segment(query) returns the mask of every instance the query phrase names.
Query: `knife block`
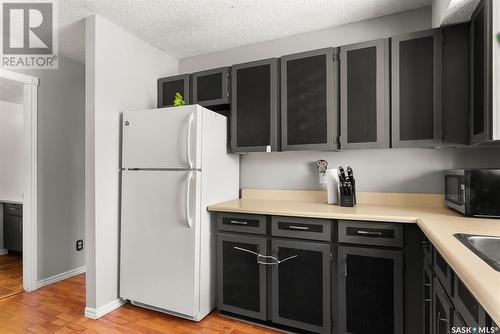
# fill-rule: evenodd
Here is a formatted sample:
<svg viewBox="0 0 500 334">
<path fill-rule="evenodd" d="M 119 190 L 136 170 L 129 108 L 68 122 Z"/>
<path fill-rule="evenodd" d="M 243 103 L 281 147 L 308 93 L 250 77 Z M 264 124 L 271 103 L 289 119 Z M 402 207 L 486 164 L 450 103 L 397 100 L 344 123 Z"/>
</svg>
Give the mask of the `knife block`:
<svg viewBox="0 0 500 334">
<path fill-rule="evenodd" d="M 355 205 L 355 196 L 353 195 L 345 195 L 341 194 L 340 197 L 340 205 L 343 207 L 354 207 Z"/>
<path fill-rule="evenodd" d="M 355 181 L 353 178 L 351 181 L 350 193 L 352 194 L 343 194 L 342 192 L 338 192 L 340 193 L 340 206 L 345 207 L 354 207 L 356 204 L 356 192 Z"/>
</svg>

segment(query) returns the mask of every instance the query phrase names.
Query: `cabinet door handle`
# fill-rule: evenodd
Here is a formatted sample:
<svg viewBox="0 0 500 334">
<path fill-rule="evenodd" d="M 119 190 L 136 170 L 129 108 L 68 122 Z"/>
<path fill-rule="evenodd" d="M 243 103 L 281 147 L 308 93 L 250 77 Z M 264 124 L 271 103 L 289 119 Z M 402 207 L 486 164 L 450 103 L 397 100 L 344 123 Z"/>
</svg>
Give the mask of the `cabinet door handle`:
<svg viewBox="0 0 500 334">
<path fill-rule="evenodd" d="M 298 258 L 298 255 L 293 255 L 286 258 L 282 260 L 280 260 L 277 258 L 273 256 L 268 256 L 260 255 L 259 253 L 259 258 L 262 258 L 266 259 L 266 261 L 260 261 L 260 259 L 258 261 L 259 264 L 268 265 L 278 265 L 295 258 Z M 274 262 L 268 262 L 267 263 L 267 259 L 270 259 Z"/>
<path fill-rule="evenodd" d="M 236 250 L 237 250 L 249 253 L 257 256 L 262 256 L 259 253 L 243 248 L 236 246 L 232 247 Z"/>
<path fill-rule="evenodd" d="M 357 234 L 367 236 L 382 236 L 382 232 L 376 231 L 371 231 L 360 230 L 356 231 Z"/>
<path fill-rule="evenodd" d="M 248 225 L 248 222 L 246 221 L 242 221 L 230 220 L 230 224 L 241 225 Z"/>
<path fill-rule="evenodd" d="M 288 229 L 299 230 L 303 230 L 305 231 L 310 230 L 310 227 L 306 226 L 300 226 L 290 225 L 289 224 Z"/>
</svg>

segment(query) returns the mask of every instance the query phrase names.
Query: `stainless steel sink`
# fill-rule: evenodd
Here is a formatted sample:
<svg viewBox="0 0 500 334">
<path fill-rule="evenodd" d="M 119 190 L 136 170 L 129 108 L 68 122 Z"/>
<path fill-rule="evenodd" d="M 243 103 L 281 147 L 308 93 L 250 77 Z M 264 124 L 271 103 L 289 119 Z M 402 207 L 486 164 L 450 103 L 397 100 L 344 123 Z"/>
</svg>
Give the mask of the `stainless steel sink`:
<svg viewBox="0 0 500 334">
<path fill-rule="evenodd" d="M 473 252 L 494 269 L 500 272 L 500 237 L 494 236 L 473 235 L 465 234 L 454 234 L 455 237 Z"/>
</svg>

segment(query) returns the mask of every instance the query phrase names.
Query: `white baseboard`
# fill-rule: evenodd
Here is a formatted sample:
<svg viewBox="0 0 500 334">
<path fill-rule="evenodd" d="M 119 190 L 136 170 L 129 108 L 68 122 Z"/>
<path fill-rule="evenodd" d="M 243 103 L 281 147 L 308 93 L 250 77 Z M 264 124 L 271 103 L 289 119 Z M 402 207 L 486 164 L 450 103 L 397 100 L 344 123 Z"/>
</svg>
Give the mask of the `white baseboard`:
<svg viewBox="0 0 500 334">
<path fill-rule="evenodd" d="M 86 266 L 81 266 L 83 267 L 76 268 L 56 275 L 40 280 L 37 284 L 37 288 L 39 288 L 58 282 L 83 273 L 86 271 Z"/>
<path fill-rule="evenodd" d="M 0 249 L 0 256 L 3 255 L 7 255 L 8 253 L 8 249 Z"/>
<path fill-rule="evenodd" d="M 96 320 L 108 313 L 120 307 L 126 303 L 128 301 L 119 298 L 107 304 L 96 309 L 96 308 L 85 307 L 85 316 L 92 319 Z"/>
</svg>

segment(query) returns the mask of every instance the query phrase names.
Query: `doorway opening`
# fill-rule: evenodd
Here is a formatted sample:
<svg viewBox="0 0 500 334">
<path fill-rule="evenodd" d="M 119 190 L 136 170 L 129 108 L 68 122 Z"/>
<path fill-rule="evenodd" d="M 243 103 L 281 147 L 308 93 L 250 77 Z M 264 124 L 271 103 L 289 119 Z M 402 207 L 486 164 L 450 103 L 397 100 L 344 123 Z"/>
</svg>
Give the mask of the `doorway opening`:
<svg viewBox="0 0 500 334">
<path fill-rule="evenodd" d="M 25 291 L 31 291 L 37 288 L 36 274 L 37 270 L 37 221 L 36 217 L 37 209 L 36 191 L 37 173 L 37 95 L 38 78 L 0 69 L 0 299 Z"/>
</svg>

